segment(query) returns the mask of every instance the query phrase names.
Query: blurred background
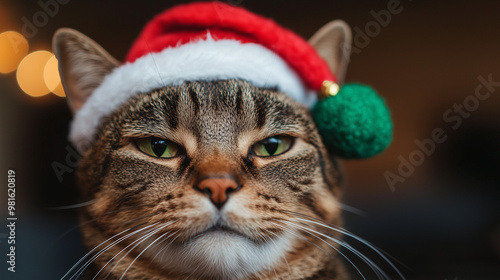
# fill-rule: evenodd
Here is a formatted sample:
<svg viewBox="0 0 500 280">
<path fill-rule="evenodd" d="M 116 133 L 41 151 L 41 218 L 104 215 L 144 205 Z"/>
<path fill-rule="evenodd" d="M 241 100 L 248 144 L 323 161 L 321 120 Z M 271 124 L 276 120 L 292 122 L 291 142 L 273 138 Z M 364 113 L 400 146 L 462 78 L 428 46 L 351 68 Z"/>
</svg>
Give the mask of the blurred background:
<svg viewBox="0 0 500 280">
<path fill-rule="evenodd" d="M 309 0 L 298 1 L 230 0 L 230 4 L 241 6 L 268 17 L 308 38 L 324 24 L 333 19 L 344 19 L 353 29 L 353 51 L 346 81 L 359 81 L 374 86 L 385 98 L 391 109 L 395 125 L 394 140 L 389 149 L 379 156 L 363 161 L 341 161 L 344 174 L 345 227 L 391 255 L 407 279 L 465 280 L 500 279 L 500 26 L 498 1 L 432 1 L 428 0 L 340 1 Z M 73 166 L 76 158 L 67 140 L 68 128 L 71 118 L 57 74 L 57 60 L 53 57 L 50 43 L 53 33 L 60 27 L 74 28 L 94 39 L 119 60 L 123 59 L 129 47 L 145 23 L 159 12 L 183 1 L 156 1 L 0 0 L 0 166 L 5 178 L 10 168 L 16 172 L 17 259 L 15 274 L 8 273 L 6 261 L 8 231 L 6 217 L 7 187 L 5 183 L 0 192 L 1 217 L 0 238 L 0 279 L 59 279 L 84 253 L 80 241 L 75 210 L 54 208 L 79 203 L 74 183 Z M 348 239 L 357 248 L 372 258 L 395 279 L 399 279 L 384 262 L 365 246 Z M 368 279 L 377 279 L 362 264 Z M 352 279 L 361 279 L 357 274 Z"/>
</svg>

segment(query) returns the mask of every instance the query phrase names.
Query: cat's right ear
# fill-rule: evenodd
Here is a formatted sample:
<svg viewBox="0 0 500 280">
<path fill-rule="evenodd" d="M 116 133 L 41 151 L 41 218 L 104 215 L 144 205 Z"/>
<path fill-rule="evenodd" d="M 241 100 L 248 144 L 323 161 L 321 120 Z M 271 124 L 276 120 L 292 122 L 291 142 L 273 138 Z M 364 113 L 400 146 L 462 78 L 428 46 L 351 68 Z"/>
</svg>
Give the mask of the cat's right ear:
<svg viewBox="0 0 500 280">
<path fill-rule="evenodd" d="M 309 43 L 316 49 L 318 53 L 327 63 L 332 73 L 336 76 L 338 84 L 342 86 L 345 75 L 351 51 L 351 45 L 352 33 L 350 27 L 343 20 L 335 20 L 328 23 L 321 28 L 309 39 Z"/>
<path fill-rule="evenodd" d="M 58 60 L 59 66 L 59 71 L 64 89 L 67 97 L 67 101 L 71 110 L 74 114 L 83 106 L 88 98 L 93 92 L 103 81 L 106 75 L 119 65 L 120 63 L 114 58 L 98 44 L 94 41 L 76 30 L 65 28 L 57 30 L 53 38 L 53 50 Z"/>
</svg>

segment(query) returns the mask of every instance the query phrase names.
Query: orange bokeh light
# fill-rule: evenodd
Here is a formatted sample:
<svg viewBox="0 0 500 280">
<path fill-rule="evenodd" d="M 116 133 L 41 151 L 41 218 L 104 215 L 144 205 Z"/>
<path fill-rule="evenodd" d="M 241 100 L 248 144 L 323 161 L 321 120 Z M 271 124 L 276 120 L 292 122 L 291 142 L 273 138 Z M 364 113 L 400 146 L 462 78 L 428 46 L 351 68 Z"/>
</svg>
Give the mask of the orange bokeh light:
<svg viewBox="0 0 500 280">
<path fill-rule="evenodd" d="M 31 96 L 36 97 L 42 96 L 47 94 L 52 91 L 46 86 L 44 79 L 44 72 L 46 64 L 53 55 L 51 52 L 45 51 L 36 51 L 26 56 L 20 63 L 17 72 L 17 80 L 19 85 L 24 92 Z"/>
<path fill-rule="evenodd" d="M 0 73 L 8 73 L 16 70 L 20 62 L 23 58 L 28 53 L 29 45 L 26 39 L 19 33 L 12 31 L 8 31 L 0 34 Z"/>
<path fill-rule="evenodd" d="M 65 97 L 65 93 L 63 88 L 59 74 L 58 65 L 58 61 L 54 54 L 47 62 L 44 69 L 44 73 L 43 73 L 45 85 L 46 85 L 48 89 L 56 95 L 61 97 Z"/>
</svg>

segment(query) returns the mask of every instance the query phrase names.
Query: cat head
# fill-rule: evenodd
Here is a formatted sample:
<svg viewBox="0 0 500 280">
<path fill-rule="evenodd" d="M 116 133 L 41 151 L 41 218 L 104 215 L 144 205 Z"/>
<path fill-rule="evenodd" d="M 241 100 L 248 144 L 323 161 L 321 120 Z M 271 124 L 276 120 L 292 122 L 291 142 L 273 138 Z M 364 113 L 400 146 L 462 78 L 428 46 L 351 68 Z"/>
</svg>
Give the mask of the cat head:
<svg viewBox="0 0 500 280">
<path fill-rule="evenodd" d="M 77 171 L 78 186 L 83 200 L 93 202 L 81 209 L 82 229 L 85 244 L 91 249 L 102 250 L 106 244 L 113 244 L 95 258 L 98 273 L 111 273 L 117 276 L 128 274 L 155 280 L 154 275 L 190 275 L 206 279 L 230 279 L 279 273 L 310 277 L 324 266 L 332 247 L 312 236 L 304 227 L 305 220 L 340 225 L 338 172 L 331 160 L 332 155 L 325 147 L 309 108 L 279 89 L 260 86 L 242 79 L 216 79 L 212 80 L 191 80 L 160 87 L 131 96 L 99 120 L 92 137 L 81 149 L 83 156 Z M 54 37 L 54 47 L 69 105 L 73 113 L 78 114 L 96 91 L 122 65 L 95 42 L 75 30 L 62 29 Z M 336 21 L 327 25 L 315 34 L 310 41 L 341 83 L 347 65 L 350 42 L 350 30 L 344 22 Z"/>
</svg>

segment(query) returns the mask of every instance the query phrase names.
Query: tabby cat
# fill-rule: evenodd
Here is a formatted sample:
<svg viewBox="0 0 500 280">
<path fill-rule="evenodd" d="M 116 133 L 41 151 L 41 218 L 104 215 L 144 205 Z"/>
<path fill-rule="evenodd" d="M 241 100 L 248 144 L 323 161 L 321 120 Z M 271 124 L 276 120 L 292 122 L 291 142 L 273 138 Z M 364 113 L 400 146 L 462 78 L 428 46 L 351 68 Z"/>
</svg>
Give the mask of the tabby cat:
<svg viewBox="0 0 500 280">
<path fill-rule="evenodd" d="M 200 279 L 348 279 L 339 250 L 343 233 L 340 206 L 339 172 L 324 145 L 308 108 L 277 89 L 257 87 L 244 80 L 228 79 L 209 81 L 186 81 L 179 85 L 170 85 L 133 96 L 102 120 L 95 139 L 88 143 L 77 171 L 77 180 L 82 201 L 89 201 L 79 212 L 84 243 L 89 252 L 62 279 L 74 279 L 86 274 L 89 279 L 147 279 L 151 280 Z M 62 29 L 54 36 L 54 50 L 59 60 L 61 74 L 70 108 L 76 114 L 92 93 L 120 63 L 84 34 L 70 29 Z M 343 77 L 347 60 L 346 51 L 350 43 L 350 31 L 343 22 L 336 21 L 321 29 L 311 41 L 338 77 Z"/>
</svg>

